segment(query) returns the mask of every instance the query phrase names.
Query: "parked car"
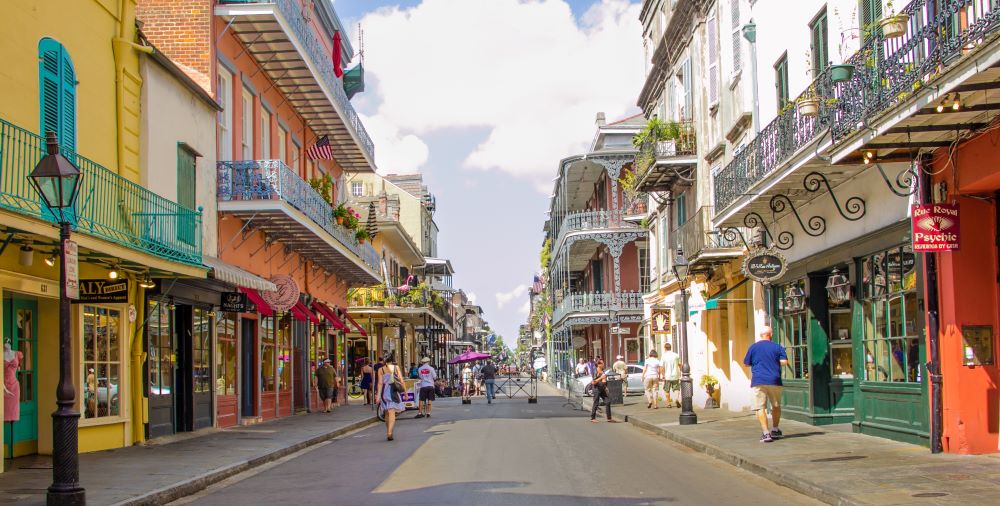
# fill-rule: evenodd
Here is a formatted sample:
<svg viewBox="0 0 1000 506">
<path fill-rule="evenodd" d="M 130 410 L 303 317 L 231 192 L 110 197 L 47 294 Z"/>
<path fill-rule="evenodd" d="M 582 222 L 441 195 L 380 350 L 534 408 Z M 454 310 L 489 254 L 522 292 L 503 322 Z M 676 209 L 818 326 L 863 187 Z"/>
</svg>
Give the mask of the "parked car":
<svg viewBox="0 0 1000 506">
<path fill-rule="evenodd" d="M 644 386 L 642 378 L 642 366 L 637 364 L 628 364 L 626 372 L 627 389 L 628 395 L 639 395 L 644 393 Z M 584 396 L 592 396 L 592 387 L 591 383 L 592 379 L 591 375 L 586 375 L 575 378 L 578 384 L 578 388 L 583 391 Z M 618 377 L 610 370 L 608 375 L 609 379 L 613 377 Z"/>
</svg>

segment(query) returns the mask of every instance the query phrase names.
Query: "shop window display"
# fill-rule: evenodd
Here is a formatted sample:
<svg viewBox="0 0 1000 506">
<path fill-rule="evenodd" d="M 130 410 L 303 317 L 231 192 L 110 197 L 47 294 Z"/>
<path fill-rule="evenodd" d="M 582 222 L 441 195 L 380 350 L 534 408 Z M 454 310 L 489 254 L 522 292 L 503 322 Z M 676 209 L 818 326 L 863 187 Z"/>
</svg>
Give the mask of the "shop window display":
<svg viewBox="0 0 1000 506">
<path fill-rule="evenodd" d="M 853 378 L 854 374 L 853 364 L 851 299 L 849 290 L 846 297 L 835 297 L 828 285 L 827 290 L 827 297 L 829 320 L 829 336 L 832 376 L 846 379 Z M 847 283 L 847 287 L 851 286 L 847 276 L 848 270 L 846 266 L 839 266 L 830 277 L 839 276 L 836 281 Z"/>
<path fill-rule="evenodd" d="M 915 257 L 911 247 L 907 245 L 874 254 L 862 260 L 863 287 L 864 347 L 865 361 L 864 372 L 866 381 L 917 383 L 922 381 L 919 353 L 919 321 L 920 313 L 917 302 Z"/>
<path fill-rule="evenodd" d="M 261 360 L 261 377 L 262 391 L 267 392 L 273 392 L 276 390 L 275 377 L 275 332 L 274 317 L 261 317 L 260 322 Z"/>
<path fill-rule="evenodd" d="M 278 369 L 279 389 L 283 391 L 291 389 L 291 349 L 292 319 L 288 313 L 284 317 L 280 318 L 277 331 L 278 361 L 277 365 Z"/>
<path fill-rule="evenodd" d="M 809 378 L 807 327 L 809 321 L 806 301 L 805 280 L 801 279 L 776 287 L 774 292 L 778 308 L 774 330 L 777 338 L 777 342 L 785 348 L 789 360 L 788 366 L 782 369 L 782 378 L 787 379 L 805 379 Z"/>
<path fill-rule="evenodd" d="M 216 395 L 236 395 L 236 386 L 237 380 L 236 371 L 237 349 L 237 322 L 235 313 L 223 313 L 217 324 L 218 351 L 216 355 L 216 368 L 217 372 Z"/>
<path fill-rule="evenodd" d="M 96 419 L 106 417 L 121 417 L 120 389 L 121 369 L 121 311 L 112 308 L 86 305 L 83 309 L 83 339 L 84 403 L 83 415 L 85 419 Z"/>
<path fill-rule="evenodd" d="M 192 313 L 193 323 L 192 343 L 193 373 L 193 387 L 195 393 L 211 393 L 211 340 L 212 318 L 209 311 L 199 308 L 194 308 Z"/>
</svg>

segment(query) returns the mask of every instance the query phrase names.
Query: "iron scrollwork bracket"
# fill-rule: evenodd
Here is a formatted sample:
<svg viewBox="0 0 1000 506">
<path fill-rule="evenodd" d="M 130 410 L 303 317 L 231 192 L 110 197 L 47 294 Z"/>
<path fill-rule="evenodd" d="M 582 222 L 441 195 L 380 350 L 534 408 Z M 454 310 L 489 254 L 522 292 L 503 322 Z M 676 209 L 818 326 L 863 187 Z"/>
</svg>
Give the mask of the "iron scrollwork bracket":
<svg viewBox="0 0 1000 506">
<path fill-rule="evenodd" d="M 721 233 L 724 239 L 729 242 L 735 242 L 738 237 L 741 240 L 745 248 L 748 250 L 752 249 L 749 244 L 742 232 L 738 228 L 734 227 L 729 227 L 722 229 Z"/>
<path fill-rule="evenodd" d="M 803 181 L 803 185 L 806 190 L 812 193 L 820 192 L 824 185 L 831 196 L 839 214 L 848 221 L 857 221 L 864 217 L 866 213 L 866 204 L 865 200 L 857 196 L 853 196 L 847 199 L 844 206 L 842 208 L 827 177 L 821 173 L 813 171 L 806 175 Z"/>
<path fill-rule="evenodd" d="M 785 211 L 786 207 L 791 211 L 805 233 L 813 237 L 817 237 L 823 234 L 826 230 L 826 220 L 820 216 L 813 216 L 808 219 L 807 222 L 803 222 L 800 215 L 791 200 L 785 194 L 778 194 L 771 198 L 769 204 L 771 211 L 777 214 Z"/>
<path fill-rule="evenodd" d="M 895 178 L 895 184 L 890 180 L 882 166 L 876 162 L 874 164 L 891 192 L 900 197 L 908 197 L 913 195 L 918 191 L 919 187 L 915 184 L 918 179 L 918 175 L 911 161 L 911 166 L 899 172 Z"/>
<path fill-rule="evenodd" d="M 744 225 L 749 229 L 760 227 L 763 230 L 765 235 L 771 242 L 776 247 L 782 250 L 790 250 L 794 245 L 794 236 L 791 232 L 785 231 L 780 232 L 777 237 L 773 236 L 762 218 L 758 213 L 752 211 L 744 216 Z"/>
</svg>

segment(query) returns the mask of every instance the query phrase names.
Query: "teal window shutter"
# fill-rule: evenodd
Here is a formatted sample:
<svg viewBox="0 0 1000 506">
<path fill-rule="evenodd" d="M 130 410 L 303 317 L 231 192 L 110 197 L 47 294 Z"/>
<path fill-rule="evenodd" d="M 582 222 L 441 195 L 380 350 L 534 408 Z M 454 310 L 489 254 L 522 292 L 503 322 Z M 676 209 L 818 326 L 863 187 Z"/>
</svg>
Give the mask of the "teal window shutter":
<svg viewBox="0 0 1000 506">
<path fill-rule="evenodd" d="M 196 155 L 183 145 L 179 145 L 177 152 L 177 202 L 183 209 L 179 211 L 183 214 L 178 221 L 177 239 L 189 244 L 193 244 L 195 235 L 199 231 L 195 231 L 196 225 L 193 212 L 189 214 L 188 210 L 194 210 L 196 202 L 195 192 L 196 180 Z"/>
<path fill-rule="evenodd" d="M 76 81 L 74 68 L 66 48 L 52 38 L 42 38 L 39 43 L 39 64 L 40 116 L 41 136 L 45 136 L 47 131 L 54 131 L 58 136 L 61 148 L 76 153 Z"/>
</svg>

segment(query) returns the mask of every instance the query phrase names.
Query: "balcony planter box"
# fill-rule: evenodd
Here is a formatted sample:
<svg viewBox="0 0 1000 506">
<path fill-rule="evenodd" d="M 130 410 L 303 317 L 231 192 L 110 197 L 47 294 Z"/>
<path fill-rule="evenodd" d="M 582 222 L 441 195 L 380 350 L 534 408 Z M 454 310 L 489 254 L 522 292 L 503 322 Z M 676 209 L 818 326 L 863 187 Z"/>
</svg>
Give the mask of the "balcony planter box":
<svg viewBox="0 0 1000 506">
<path fill-rule="evenodd" d="M 798 111 L 801 116 L 808 117 L 814 117 L 818 115 L 820 102 L 818 98 L 812 97 L 798 99 L 797 103 Z"/>
<path fill-rule="evenodd" d="M 883 34 L 886 39 L 893 39 L 901 37 L 906 34 L 909 18 L 908 14 L 902 13 L 892 16 L 883 18 L 879 22 L 880 27 L 882 28 Z"/>
<path fill-rule="evenodd" d="M 830 67 L 831 71 L 831 80 L 836 83 L 842 82 L 850 80 L 853 75 L 855 68 L 853 65 L 847 64 L 842 64 L 838 65 L 833 65 Z"/>
</svg>

